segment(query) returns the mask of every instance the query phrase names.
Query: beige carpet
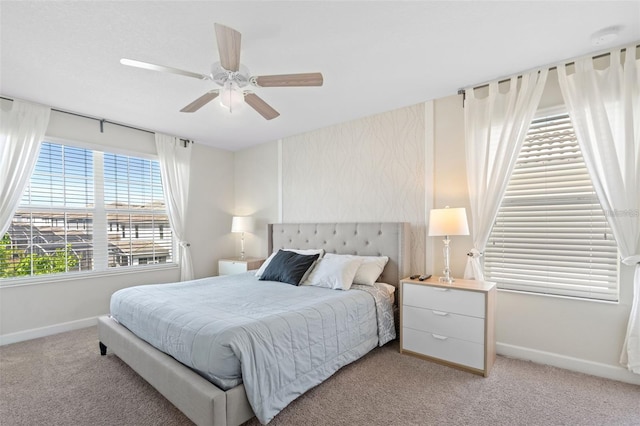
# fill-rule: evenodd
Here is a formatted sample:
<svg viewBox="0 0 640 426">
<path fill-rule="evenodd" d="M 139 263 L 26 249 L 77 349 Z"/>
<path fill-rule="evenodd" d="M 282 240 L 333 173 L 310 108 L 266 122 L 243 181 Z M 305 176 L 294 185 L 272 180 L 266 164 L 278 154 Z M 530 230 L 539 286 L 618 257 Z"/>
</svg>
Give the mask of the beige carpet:
<svg viewBox="0 0 640 426">
<path fill-rule="evenodd" d="M 640 425 L 640 387 L 520 361 L 499 357 L 489 378 L 483 378 L 400 354 L 393 343 L 371 353 L 362 359 L 342 369 L 326 382 L 297 399 L 269 424 L 276 425 L 612 425 Z M 96 328 L 85 329 L 6 346 L 0 348 L 0 425 L 190 425 L 190 421 L 115 356 L 111 354 L 101 358 L 98 348 Z M 255 418 L 246 425 L 259 425 Z"/>
</svg>

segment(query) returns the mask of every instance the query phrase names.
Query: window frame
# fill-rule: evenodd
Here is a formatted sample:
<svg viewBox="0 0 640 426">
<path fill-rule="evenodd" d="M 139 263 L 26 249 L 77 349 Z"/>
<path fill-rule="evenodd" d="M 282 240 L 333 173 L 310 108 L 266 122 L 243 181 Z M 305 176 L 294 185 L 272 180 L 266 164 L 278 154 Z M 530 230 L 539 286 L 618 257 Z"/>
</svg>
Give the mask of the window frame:
<svg viewBox="0 0 640 426">
<path fill-rule="evenodd" d="M 505 292 L 536 296 L 566 299 L 581 302 L 590 302 L 610 304 L 620 304 L 620 257 L 617 242 L 616 244 L 615 279 L 615 299 L 610 300 L 599 298 L 592 298 L 573 295 L 548 292 L 530 291 L 523 289 L 505 288 L 500 286 L 499 281 L 490 277 L 485 267 L 485 257 L 481 257 L 483 271 L 487 280 L 496 282 L 497 288 L 500 292 Z M 568 111 L 564 105 L 543 108 L 539 108 L 532 119 L 532 123 L 537 120 L 548 118 L 560 115 L 568 115 Z M 602 206 L 594 189 L 594 193 L 597 201 L 602 210 Z M 593 178 L 589 175 L 592 187 L 593 185 Z M 493 224 L 492 229 L 489 235 L 490 239 L 493 232 Z M 611 238 L 616 239 L 611 232 Z M 606 221 L 607 220 L 605 212 L 603 212 Z M 487 247 L 491 243 L 487 240 Z M 503 199 L 499 208 L 502 208 Z M 554 290 L 550 286 L 548 290 Z M 581 155 L 583 154 L 579 146 Z M 508 179 L 511 180 L 511 174 Z M 498 213 L 495 214 L 497 219 Z"/>
<path fill-rule="evenodd" d="M 69 281 L 82 279 L 106 277 L 127 274 L 134 274 L 165 270 L 180 270 L 177 261 L 177 245 L 172 228 L 170 230 L 172 240 L 171 244 L 172 258 L 171 262 L 139 265 L 129 265 L 89 271 L 76 271 L 29 275 L 5 278 L 0 278 L 0 287 L 8 287 Z M 159 161 L 158 155 L 140 152 L 86 142 L 45 135 L 41 141 L 77 148 L 101 152 L 100 166 L 103 167 L 103 161 L 105 153 L 134 157 L 146 160 Z M 99 198 L 95 188 L 98 175 L 103 180 L 104 168 L 96 173 L 94 162 L 94 204 L 93 215 L 94 225 L 93 236 L 94 246 L 96 239 L 95 220 L 100 206 L 106 221 L 107 211 L 104 207 L 104 193 Z M 103 230 L 108 233 L 108 223 Z M 106 242 L 106 233 L 104 238 Z M 109 261 L 105 259 L 105 263 Z"/>
</svg>

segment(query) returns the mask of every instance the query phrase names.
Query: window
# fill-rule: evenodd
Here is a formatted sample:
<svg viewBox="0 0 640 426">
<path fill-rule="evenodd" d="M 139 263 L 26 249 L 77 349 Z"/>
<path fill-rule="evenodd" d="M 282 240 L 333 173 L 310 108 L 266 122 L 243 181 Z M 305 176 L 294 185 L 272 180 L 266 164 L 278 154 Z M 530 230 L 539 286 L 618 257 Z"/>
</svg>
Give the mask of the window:
<svg viewBox="0 0 640 426">
<path fill-rule="evenodd" d="M 172 235 L 165 207 L 158 161 L 107 153 L 43 141 L 36 166 L 9 229 L 0 242 L 0 278 L 80 271 L 102 271 L 117 267 L 171 262 L 173 247 Z"/>
<path fill-rule="evenodd" d="M 170 229 L 165 207 L 158 162 L 137 158 L 104 153 L 104 207 L 107 214 L 109 250 L 109 267 L 131 265 L 166 263 L 171 254 L 172 248 L 171 235 L 164 232 L 165 227 Z"/>
<path fill-rule="evenodd" d="M 499 288 L 617 302 L 618 250 L 610 228 L 596 195 L 581 153 L 568 114 L 533 120 L 524 142 L 491 233 L 484 256 L 486 278 L 498 283 Z"/>
</svg>

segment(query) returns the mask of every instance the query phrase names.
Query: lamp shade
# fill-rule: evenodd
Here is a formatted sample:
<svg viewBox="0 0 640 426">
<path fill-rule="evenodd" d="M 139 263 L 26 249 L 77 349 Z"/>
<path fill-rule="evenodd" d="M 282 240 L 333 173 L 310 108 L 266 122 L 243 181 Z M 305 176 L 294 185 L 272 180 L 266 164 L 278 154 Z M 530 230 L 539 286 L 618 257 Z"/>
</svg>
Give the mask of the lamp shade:
<svg viewBox="0 0 640 426">
<path fill-rule="evenodd" d="M 441 236 L 464 235 L 469 235 L 469 230 L 465 208 L 447 208 L 449 207 L 441 209 L 433 209 L 430 211 L 429 228 L 428 236 Z"/>
<path fill-rule="evenodd" d="M 252 232 L 254 228 L 254 219 L 249 216 L 234 216 L 232 220 L 232 227 L 231 232 L 236 233 L 248 232 Z"/>
</svg>

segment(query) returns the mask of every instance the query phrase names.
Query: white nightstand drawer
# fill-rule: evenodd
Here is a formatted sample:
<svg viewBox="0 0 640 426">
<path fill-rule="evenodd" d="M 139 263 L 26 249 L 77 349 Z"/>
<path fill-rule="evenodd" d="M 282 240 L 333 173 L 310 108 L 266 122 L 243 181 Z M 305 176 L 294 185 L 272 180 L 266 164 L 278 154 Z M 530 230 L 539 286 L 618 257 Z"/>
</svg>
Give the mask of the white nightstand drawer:
<svg viewBox="0 0 640 426">
<path fill-rule="evenodd" d="M 235 274 L 242 273 L 247 271 L 247 266 L 246 262 L 221 261 L 219 263 L 219 275 L 230 275 Z"/>
<path fill-rule="evenodd" d="M 485 318 L 485 295 L 481 292 L 459 290 L 443 287 L 436 287 L 404 283 L 402 291 L 402 302 L 404 306 L 412 306 L 453 313 L 472 316 L 480 318 Z"/>
<path fill-rule="evenodd" d="M 218 262 L 218 267 L 219 275 L 226 275 L 237 274 L 257 269 L 262 265 L 265 260 L 264 258 L 247 258 L 241 259 L 243 258 L 232 258 L 220 259 Z"/>
<path fill-rule="evenodd" d="M 485 320 L 482 318 L 467 316 L 442 311 L 419 308 L 411 306 L 404 306 L 402 312 L 403 316 L 402 321 L 403 326 L 417 330 L 474 342 L 484 345 Z"/>
<path fill-rule="evenodd" d="M 485 369 L 484 362 L 484 354 L 485 350 L 483 345 L 450 337 L 443 336 L 433 333 L 429 333 L 411 329 L 403 328 L 403 343 L 404 349 L 417 353 L 459 364 L 481 370 Z"/>
</svg>

